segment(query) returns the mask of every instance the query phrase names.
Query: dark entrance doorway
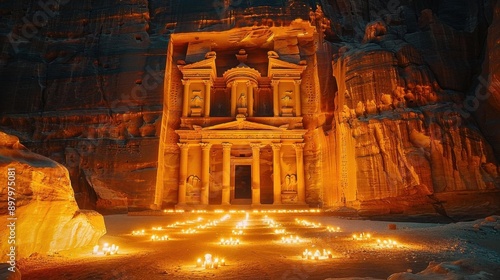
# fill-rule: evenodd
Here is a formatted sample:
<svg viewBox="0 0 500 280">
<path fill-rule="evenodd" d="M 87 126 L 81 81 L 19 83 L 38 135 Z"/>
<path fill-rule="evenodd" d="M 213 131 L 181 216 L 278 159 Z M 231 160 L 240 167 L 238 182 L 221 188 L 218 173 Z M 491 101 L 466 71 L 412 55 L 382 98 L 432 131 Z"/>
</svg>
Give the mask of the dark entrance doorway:
<svg viewBox="0 0 500 280">
<path fill-rule="evenodd" d="M 252 197 L 251 186 L 251 166 L 249 165 L 236 165 L 235 168 L 235 189 L 234 198 L 237 199 L 251 199 Z"/>
</svg>

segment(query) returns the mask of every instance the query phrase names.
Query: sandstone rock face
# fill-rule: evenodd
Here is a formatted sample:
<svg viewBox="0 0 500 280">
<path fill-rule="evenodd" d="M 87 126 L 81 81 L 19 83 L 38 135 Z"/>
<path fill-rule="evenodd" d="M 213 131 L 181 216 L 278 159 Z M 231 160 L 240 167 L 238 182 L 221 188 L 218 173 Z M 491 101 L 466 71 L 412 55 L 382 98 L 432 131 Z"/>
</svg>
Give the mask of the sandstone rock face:
<svg viewBox="0 0 500 280">
<path fill-rule="evenodd" d="M 23 3 L 14 0 L 0 4 L 3 24 L 0 28 L 2 51 L 0 58 L 0 85 L 2 101 L 0 105 L 0 127 L 19 137 L 25 146 L 31 150 L 55 160 L 68 168 L 79 207 L 109 213 L 122 213 L 128 210 L 149 208 L 154 199 L 164 84 L 166 54 L 171 32 L 213 31 L 228 30 L 235 27 L 286 25 L 297 18 L 309 19 L 309 6 L 305 0 L 285 1 L 262 1 L 252 4 L 247 1 L 204 1 L 162 1 L 158 0 L 122 1 L 113 0 L 89 3 L 78 1 L 59 1 L 57 5 L 49 1 Z"/>
<path fill-rule="evenodd" d="M 164 105 L 164 78 L 174 65 L 166 65 L 166 52 L 173 52 L 175 57 L 186 50 L 168 50 L 171 33 L 235 31 L 228 44 L 243 40 L 250 46 L 253 40 L 264 37 L 265 27 L 288 26 L 297 18 L 309 21 L 316 29 L 317 43 L 294 42 L 276 38 L 272 49 L 285 53 L 289 60 L 295 62 L 305 59 L 308 67 L 303 76 L 303 100 L 315 100 L 304 108 L 305 143 L 306 194 L 309 205 L 332 207 L 347 205 L 371 213 L 403 212 L 413 209 L 423 212 L 442 210 L 444 197 L 454 200 L 450 194 L 465 194 L 489 211 L 499 204 L 472 198 L 499 191 L 497 159 L 500 155 L 497 100 L 499 89 L 497 81 L 498 1 L 451 1 L 327 0 L 315 1 L 296 0 L 278 1 L 172 1 L 145 0 L 93 2 L 65 1 L 44 8 L 38 3 L 4 2 L 0 7 L 5 24 L 1 26 L 0 87 L 2 96 L 0 126 L 6 131 L 19 137 L 26 147 L 67 166 L 79 207 L 111 213 L 150 207 L 154 200 L 160 130 L 162 126 L 179 127 L 178 112 L 161 116 Z M 176 170 L 179 158 L 170 154 L 167 169 Z M 42 23 L 34 14 L 44 10 L 48 19 Z M 165 200 L 176 199 L 175 189 L 165 195 Z M 259 30 L 255 33 L 242 32 L 251 26 Z M 178 178 L 161 178 L 175 185 Z M 487 35 L 485 60 L 483 64 L 484 39 Z M 456 209 L 467 209 L 461 201 Z"/>
<path fill-rule="evenodd" d="M 444 215 L 460 216 L 460 199 L 452 197 L 465 192 L 472 199 L 482 193 L 491 191 L 498 196 L 499 182 L 497 162 L 491 147 L 469 116 L 461 113 L 459 105 L 472 85 L 469 78 L 476 68 L 479 51 L 475 37 L 481 32 L 481 24 L 477 23 L 472 29 L 465 26 L 459 30 L 451 21 L 447 24 L 431 10 L 425 8 L 417 15 L 418 27 L 403 19 L 399 8 L 389 21 L 367 23 L 362 42 L 343 43 L 334 56 L 333 69 L 338 88 L 335 100 L 335 116 L 332 126 L 336 128 L 327 138 L 335 147 L 336 165 L 332 167 L 334 177 L 340 178 L 334 185 L 332 197 L 338 199 L 334 204 L 349 205 L 360 210 L 362 214 L 425 212 L 432 208 Z M 495 203 L 483 197 L 482 202 L 489 205 L 487 211 L 495 211 Z M 440 198 L 445 193 L 449 200 L 440 206 Z M 412 6 L 406 6 L 404 11 L 406 16 L 412 11 Z M 380 16 L 390 16 L 383 9 Z M 482 212 L 482 205 L 473 211 Z"/>
<path fill-rule="evenodd" d="M 500 158 L 500 131 L 496 120 L 500 110 L 500 70 L 499 66 L 500 52 L 500 47 L 498 43 L 498 39 L 500 35 L 499 27 L 500 23 L 500 2 L 496 1 L 491 3 L 490 9 L 492 10 L 492 14 L 488 15 L 488 19 L 491 24 L 488 28 L 486 47 L 485 59 L 483 63 L 482 72 L 478 78 L 479 83 L 466 99 L 470 102 L 464 104 L 463 109 L 466 113 L 472 114 L 476 119 L 485 137 L 492 145 L 494 149 L 496 157 Z"/>
<path fill-rule="evenodd" d="M 15 218 L 15 244 L 1 243 L 0 250 L 2 257 L 2 262 L 6 262 L 10 246 L 15 245 L 17 259 L 27 257 L 36 252 L 44 254 L 95 244 L 101 236 L 106 233 L 103 217 L 95 211 L 87 210 L 80 210 L 76 204 L 67 169 L 60 164 L 47 158 L 31 152 L 22 146 L 17 138 L 0 132 L 0 165 L 1 169 L 0 180 L 7 183 L 8 177 L 7 170 L 11 168 L 15 169 L 15 197 L 16 201 Z M 7 218 L 11 217 L 7 207 L 8 189 L 4 186 L 1 191 L 0 204 L 1 226 L 0 235 L 5 237 L 10 235 Z"/>
</svg>

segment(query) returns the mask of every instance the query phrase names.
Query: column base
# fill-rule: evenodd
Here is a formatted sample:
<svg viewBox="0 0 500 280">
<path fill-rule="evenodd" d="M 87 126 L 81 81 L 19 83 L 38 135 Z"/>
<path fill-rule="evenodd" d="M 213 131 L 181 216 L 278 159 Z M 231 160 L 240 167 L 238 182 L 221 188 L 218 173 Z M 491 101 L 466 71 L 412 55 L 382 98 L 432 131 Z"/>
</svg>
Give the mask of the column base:
<svg viewBox="0 0 500 280">
<path fill-rule="evenodd" d="M 156 204 L 151 204 L 150 207 L 151 210 L 162 210 L 160 205 Z"/>
</svg>

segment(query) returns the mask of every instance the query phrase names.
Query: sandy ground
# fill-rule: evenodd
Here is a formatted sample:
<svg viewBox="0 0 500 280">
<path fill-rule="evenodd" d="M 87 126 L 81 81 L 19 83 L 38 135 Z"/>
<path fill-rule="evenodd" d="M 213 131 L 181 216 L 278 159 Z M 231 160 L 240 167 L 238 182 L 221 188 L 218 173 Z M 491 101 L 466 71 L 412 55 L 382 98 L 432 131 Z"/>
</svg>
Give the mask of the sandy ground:
<svg viewBox="0 0 500 280">
<path fill-rule="evenodd" d="M 235 236 L 231 234 L 237 223 L 246 220 L 246 213 L 227 213 L 173 213 L 160 216 L 139 216 L 113 215 L 104 217 L 108 232 L 100 241 L 101 246 L 105 242 L 120 246 L 118 255 L 94 256 L 91 247 L 69 252 L 62 252 L 49 256 L 33 256 L 19 262 L 23 279 L 225 279 L 316 279 L 362 277 L 386 279 L 394 273 L 405 272 L 417 273 L 425 269 L 430 262 L 447 262 L 468 259 L 473 260 L 474 266 L 466 268 L 466 272 L 472 275 L 482 270 L 481 277 L 473 279 L 500 279 L 500 238 L 498 217 L 491 217 L 487 220 L 445 224 L 369 221 L 335 217 L 322 213 L 248 213 L 248 224 L 242 236 Z M 298 244 L 282 244 L 280 236 L 263 220 L 266 214 L 290 234 L 297 235 L 303 240 Z M 225 258 L 226 265 L 214 270 L 196 267 L 197 258 L 203 258 L 206 253 Z M 321 260 L 304 260 L 301 255 L 305 248 L 331 250 L 334 258 Z M 227 214 L 231 217 L 213 226 L 198 230 L 193 234 L 182 233 L 183 229 L 193 228 L 211 221 L 218 221 Z M 397 240 L 397 248 L 381 248 L 377 244 L 377 239 L 390 239 Z M 220 246 L 219 239 L 232 237 L 241 239 L 241 244 Z M 351 236 L 362 232 L 371 233 L 372 240 L 356 241 Z M 168 235 L 170 240 L 152 242 L 150 234 Z M 322 224 L 317 228 L 297 223 L 296 218 Z M 146 234 L 142 236 L 133 236 L 131 231 L 144 229 Z M 340 227 L 341 232 L 328 232 L 327 226 Z M 167 228 L 175 222 L 192 222 Z M 389 223 L 396 224 L 397 230 L 388 229 Z M 160 227 L 164 230 L 154 232 L 151 227 Z"/>
</svg>

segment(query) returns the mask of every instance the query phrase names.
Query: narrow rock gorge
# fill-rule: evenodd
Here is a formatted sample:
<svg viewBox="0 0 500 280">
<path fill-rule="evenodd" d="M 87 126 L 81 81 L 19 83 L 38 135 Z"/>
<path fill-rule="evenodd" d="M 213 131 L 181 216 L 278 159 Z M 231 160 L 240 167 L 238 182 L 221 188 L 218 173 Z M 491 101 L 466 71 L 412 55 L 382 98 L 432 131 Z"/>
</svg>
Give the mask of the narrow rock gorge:
<svg viewBox="0 0 500 280">
<path fill-rule="evenodd" d="M 454 220 L 499 212 L 500 184 L 498 161 L 500 157 L 499 111 L 498 28 L 500 5 L 497 1 L 324 0 L 222 1 L 165 1 L 153 0 L 109 1 L 3 1 L 0 5 L 1 20 L 0 89 L 0 130 L 15 137 L 32 152 L 45 156 L 67 168 L 78 206 L 105 214 L 174 206 L 178 202 L 180 149 L 177 131 L 219 125 L 200 118 L 200 123 L 181 121 L 183 100 L 175 95 L 183 89 L 181 68 L 213 58 L 217 60 L 217 77 L 245 62 L 259 73 L 257 93 L 273 94 L 273 85 L 267 72 L 271 60 L 296 70 L 304 65 L 299 82 L 301 121 L 280 122 L 289 115 L 298 116 L 297 107 L 269 123 L 283 130 L 303 129 L 303 167 L 306 205 L 334 210 L 351 208 L 366 216 L 393 214 L 413 215 L 437 214 Z M 261 149 L 263 184 L 270 188 L 261 190 L 261 203 L 272 202 L 272 187 L 275 177 L 271 171 L 273 148 Z M 214 96 L 226 94 L 222 87 L 215 78 Z M 213 40 L 208 45 L 193 47 L 195 40 Z M 212 157 L 222 162 L 222 149 Z M 296 160 L 290 148 L 290 163 Z M 248 115 L 246 121 L 259 123 Z M 242 150 L 241 158 L 252 151 Z M 299 164 L 288 173 L 298 172 Z M 57 177 L 42 177 L 37 182 Z M 260 123 L 262 129 L 273 129 Z"/>
</svg>

